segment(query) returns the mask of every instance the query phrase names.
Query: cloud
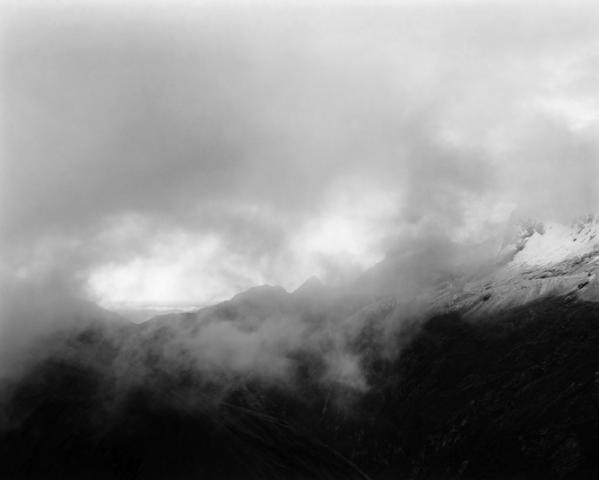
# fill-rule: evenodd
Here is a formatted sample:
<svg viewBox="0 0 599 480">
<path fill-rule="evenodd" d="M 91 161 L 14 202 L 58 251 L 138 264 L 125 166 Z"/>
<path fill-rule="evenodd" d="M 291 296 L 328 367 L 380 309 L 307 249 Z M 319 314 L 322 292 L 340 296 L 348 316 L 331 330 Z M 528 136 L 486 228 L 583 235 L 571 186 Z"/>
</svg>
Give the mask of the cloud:
<svg viewBox="0 0 599 480">
<path fill-rule="evenodd" d="M 90 299 L 108 307 L 187 306 L 218 302 L 259 283 L 276 284 L 292 290 L 314 273 L 331 285 L 349 285 L 347 297 L 309 297 L 310 308 L 288 311 L 257 309 L 242 302 L 232 309 L 231 318 L 215 316 L 172 327 L 171 337 L 122 339 L 117 376 L 148 379 L 146 357 L 157 352 L 167 368 L 183 365 L 205 375 L 223 375 L 221 386 L 237 375 L 287 382 L 302 352 L 320 364 L 323 383 L 368 389 L 356 343 L 366 328 L 376 329 L 373 349 L 394 351 L 397 332 L 422 312 L 422 294 L 443 276 L 486 268 L 507 222 L 517 214 L 564 221 L 598 207 L 597 76 L 597 7 L 590 6 L 458 3 L 420 6 L 407 2 L 396 7 L 196 7 L 168 9 L 83 3 L 12 11 L 4 33 L 2 87 L 5 139 L 1 163 L 0 244 L 5 261 L 1 267 L 0 375 L 25 365 L 23 351 L 34 358 L 47 352 L 34 341 L 75 322 L 107 316 Z M 370 305 L 355 293 L 396 293 L 400 303 Z M 362 273 L 385 257 L 385 261 L 362 277 Z"/>
<path fill-rule="evenodd" d="M 589 4 L 457 4 L 324 7 L 175 6 L 168 11 L 156 4 L 146 8 L 87 2 L 12 10 L 4 32 L 2 93 L 5 101 L 5 141 L 2 165 L 2 249 L 11 257 L 6 273 L 58 270 L 85 285 L 96 283 L 95 296 L 125 302 L 204 303 L 260 282 L 295 286 L 314 272 L 335 282 L 355 274 L 406 242 L 422 243 L 432 230 L 444 232 L 450 240 L 480 238 L 509 218 L 512 209 L 541 217 L 565 218 L 597 208 L 597 118 L 592 113 L 597 102 L 596 8 Z"/>
</svg>

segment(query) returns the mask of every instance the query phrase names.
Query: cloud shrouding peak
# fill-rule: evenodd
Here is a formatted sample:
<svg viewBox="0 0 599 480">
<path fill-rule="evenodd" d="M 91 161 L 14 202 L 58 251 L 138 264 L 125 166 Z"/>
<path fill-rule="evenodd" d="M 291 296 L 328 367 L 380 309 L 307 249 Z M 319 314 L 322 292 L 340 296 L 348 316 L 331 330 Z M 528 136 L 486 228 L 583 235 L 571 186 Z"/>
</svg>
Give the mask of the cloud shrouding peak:
<svg viewBox="0 0 599 480">
<path fill-rule="evenodd" d="M 225 298 L 256 283 L 278 283 L 292 289 L 314 273 L 336 283 L 380 260 L 389 249 L 406 241 L 423 242 L 433 229 L 454 240 L 482 239 L 514 213 L 561 220 L 598 209 L 599 177 L 598 9 L 590 5 L 476 4 L 467 2 L 369 7 L 232 7 L 147 8 L 72 2 L 61 6 L 13 9 L 3 30 L 2 77 L 5 140 L 2 162 L 2 248 L 11 260 L 5 269 L 23 280 L 57 270 L 107 303 L 199 304 Z"/>
</svg>

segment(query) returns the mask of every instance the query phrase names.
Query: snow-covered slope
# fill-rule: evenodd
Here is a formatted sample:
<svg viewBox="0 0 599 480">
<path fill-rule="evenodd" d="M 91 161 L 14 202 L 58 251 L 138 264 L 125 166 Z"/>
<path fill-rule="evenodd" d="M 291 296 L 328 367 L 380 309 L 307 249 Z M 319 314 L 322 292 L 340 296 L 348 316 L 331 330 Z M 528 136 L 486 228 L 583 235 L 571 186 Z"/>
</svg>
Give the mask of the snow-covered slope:
<svg viewBox="0 0 599 480">
<path fill-rule="evenodd" d="M 549 295 L 563 296 L 568 300 L 580 299 L 590 301 L 599 301 L 599 283 L 597 279 L 597 272 L 599 268 L 599 218 L 588 216 L 567 225 L 556 223 L 548 223 L 544 224 L 531 222 L 521 227 L 518 232 L 503 245 L 498 254 L 498 266 L 490 273 L 473 278 L 463 283 L 457 288 L 453 285 L 447 286 L 439 292 L 433 303 L 435 308 L 443 310 L 448 308 L 466 311 L 472 314 L 483 313 L 496 309 L 521 305 Z"/>
<path fill-rule="evenodd" d="M 514 256 L 513 265 L 541 266 L 559 263 L 575 257 L 583 257 L 597 252 L 599 248 L 599 220 L 592 217 L 587 217 L 568 226 L 557 223 L 551 223 L 534 232 L 527 238 L 524 247 Z"/>
</svg>

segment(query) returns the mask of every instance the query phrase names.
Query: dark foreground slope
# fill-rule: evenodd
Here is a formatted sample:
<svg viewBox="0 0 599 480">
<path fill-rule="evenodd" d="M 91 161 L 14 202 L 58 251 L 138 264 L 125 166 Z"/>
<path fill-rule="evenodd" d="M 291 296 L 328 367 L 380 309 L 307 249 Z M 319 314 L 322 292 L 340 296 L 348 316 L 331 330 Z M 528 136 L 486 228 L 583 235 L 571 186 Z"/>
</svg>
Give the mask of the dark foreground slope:
<svg viewBox="0 0 599 480">
<path fill-rule="evenodd" d="M 2 478 L 100 478 L 296 479 L 407 478 L 413 479 L 486 478 L 599 478 L 599 306 L 569 298 L 546 299 L 474 321 L 462 318 L 458 312 L 440 316 L 425 321 L 398 356 L 385 356 L 370 344 L 366 330 L 353 347 L 360 354 L 370 389 L 358 392 L 318 382 L 319 360 L 298 354 L 296 376 L 291 387 L 246 378 L 225 390 L 193 372 L 172 370 L 120 389 L 112 367 L 110 346 L 94 335 L 71 340 L 72 347 L 105 356 L 106 369 L 68 357 L 53 358 L 38 365 L 14 387 L 5 411 L 0 447 Z"/>
</svg>

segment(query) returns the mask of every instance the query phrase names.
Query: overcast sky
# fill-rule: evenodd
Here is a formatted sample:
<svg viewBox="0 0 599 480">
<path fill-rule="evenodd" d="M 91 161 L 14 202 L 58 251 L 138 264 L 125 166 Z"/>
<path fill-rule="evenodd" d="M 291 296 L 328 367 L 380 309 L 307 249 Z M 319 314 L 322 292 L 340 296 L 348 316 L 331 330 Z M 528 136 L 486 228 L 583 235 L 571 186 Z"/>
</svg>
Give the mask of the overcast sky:
<svg viewBox="0 0 599 480">
<path fill-rule="evenodd" d="M 244 2 L 217 7 L 216 3 L 88 2 L 16 2 L 3 8 L 0 99 L 3 105 L 0 215 L 4 281 L 61 283 L 107 305 L 199 305 L 224 299 L 252 285 L 270 283 L 293 289 L 314 273 L 330 283 L 341 282 L 381 260 L 389 249 L 440 234 L 455 242 L 480 242 L 511 218 L 526 216 L 563 222 L 599 208 L 599 7 L 577 2 L 388 2 L 375 6 L 282 2 L 276 7 Z"/>
</svg>

